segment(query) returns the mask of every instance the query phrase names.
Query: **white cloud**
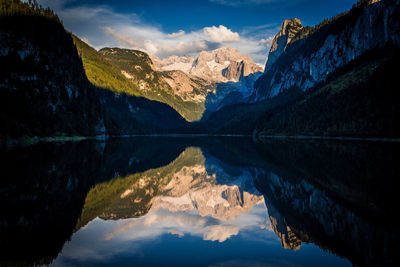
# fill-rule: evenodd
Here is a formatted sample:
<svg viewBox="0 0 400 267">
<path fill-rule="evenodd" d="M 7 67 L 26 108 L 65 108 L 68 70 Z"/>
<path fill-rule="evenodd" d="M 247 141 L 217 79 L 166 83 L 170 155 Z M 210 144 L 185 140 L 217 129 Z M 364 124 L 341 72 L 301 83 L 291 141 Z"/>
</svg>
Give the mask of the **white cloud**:
<svg viewBox="0 0 400 267">
<path fill-rule="evenodd" d="M 121 45 L 128 48 L 143 50 L 154 56 L 157 56 L 163 58 L 173 55 L 196 54 L 204 50 L 209 50 L 217 47 L 216 45 L 201 38 L 196 34 L 194 33 L 184 36 L 186 34 L 179 34 L 171 39 L 169 35 L 154 29 L 141 29 L 141 33 L 136 27 L 129 26 L 122 30 L 126 33 L 120 33 L 110 27 L 104 27 L 105 32 L 115 38 L 119 43 Z"/>
<path fill-rule="evenodd" d="M 179 31 L 174 33 L 168 34 L 168 37 L 174 38 L 182 36 L 186 33 L 184 32 L 186 31 L 180 30 Z"/>
<path fill-rule="evenodd" d="M 203 240 L 206 240 L 223 242 L 230 238 L 232 236 L 238 235 L 239 231 L 239 227 L 238 226 L 230 225 L 216 225 L 208 228 L 206 232 L 204 232 L 203 236 Z"/>
<path fill-rule="evenodd" d="M 222 25 L 218 26 L 220 27 L 211 26 L 213 27 L 206 27 L 203 29 L 204 35 L 209 41 L 219 43 L 226 43 L 239 42 L 240 40 L 239 34 L 237 32 L 233 32 L 229 29 L 226 27 Z"/>
<path fill-rule="evenodd" d="M 70 6 L 65 4 L 75 0 L 57 0 L 55 1 L 43 0 L 39 3 L 52 7 L 62 20 L 66 28 L 90 44 L 96 49 L 100 49 L 104 47 L 118 47 L 141 50 L 158 57 L 162 59 L 174 55 L 180 56 L 187 55 L 196 57 L 199 52 L 204 51 L 210 51 L 217 48 L 225 46 L 229 46 L 237 48 L 241 53 L 248 54 L 256 63 L 263 64 L 267 55 L 268 51 L 265 44 L 260 43 L 260 39 L 269 37 L 264 35 L 261 37 L 255 35 L 256 28 L 239 33 L 234 31 L 227 25 L 211 26 L 201 27 L 188 33 L 181 29 L 176 32 L 168 33 L 162 30 L 161 26 L 145 23 L 141 19 L 136 13 L 124 14 L 118 13 L 108 6 L 101 5 L 97 6 L 82 6 L 78 5 Z M 263 29 L 266 27 L 262 25 Z"/>
<path fill-rule="evenodd" d="M 261 39 L 259 42 L 259 44 L 264 45 L 268 48 L 271 46 L 274 38 L 275 37 L 271 36 L 265 39 Z"/>
<path fill-rule="evenodd" d="M 107 26 L 108 27 L 104 27 L 104 31 L 109 34 L 122 43 L 131 47 L 137 47 L 141 45 L 127 35 L 121 34 L 117 32 L 113 29 L 112 28 Z"/>
<path fill-rule="evenodd" d="M 82 37 L 81 40 L 90 46 L 93 46 L 86 37 Z"/>
</svg>

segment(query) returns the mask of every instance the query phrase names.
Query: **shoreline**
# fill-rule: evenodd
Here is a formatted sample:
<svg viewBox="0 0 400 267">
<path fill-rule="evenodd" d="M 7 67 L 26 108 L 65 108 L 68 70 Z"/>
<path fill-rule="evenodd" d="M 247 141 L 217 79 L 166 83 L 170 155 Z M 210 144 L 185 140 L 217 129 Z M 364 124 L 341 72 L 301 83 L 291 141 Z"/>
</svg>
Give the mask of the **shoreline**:
<svg viewBox="0 0 400 267">
<path fill-rule="evenodd" d="M 258 135 L 258 136 L 242 134 L 134 134 L 128 135 L 111 136 L 107 135 L 95 136 L 64 136 L 42 137 L 23 137 L 16 139 L 0 139 L 0 147 L 25 146 L 33 145 L 42 142 L 74 142 L 88 140 L 101 140 L 106 141 L 110 139 L 117 138 L 151 137 L 165 137 L 180 138 L 203 137 L 252 137 L 256 139 L 285 139 L 308 140 L 354 141 L 383 142 L 391 142 L 396 143 L 400 142 L 400 138 L 365 137 L 346 137 L 324 136 L 306 136 L 298 135 L 300 136 L 270 135 Z"/>
</svg>

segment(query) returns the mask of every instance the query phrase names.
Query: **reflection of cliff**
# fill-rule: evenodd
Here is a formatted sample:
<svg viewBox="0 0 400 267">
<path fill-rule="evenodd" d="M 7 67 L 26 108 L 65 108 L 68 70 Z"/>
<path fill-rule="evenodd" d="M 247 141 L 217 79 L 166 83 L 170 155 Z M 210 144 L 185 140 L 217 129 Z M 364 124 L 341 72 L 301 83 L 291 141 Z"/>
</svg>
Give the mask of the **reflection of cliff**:
<svg viewBox="0 0 400 267">
<path fill-rule="evenodd" d="M 0 151 L 0 160 L 2 164 L 2 172 L 0 182 L 0 202 L 2 212 L 0 214 L 0 265 L 22 265 L 49 264 L 57 255 L 66 241 L 70 239 L 82 210 L 86 194 L 94 184 L 113 178 L 118 173 L 123 174 L 167 164 L 182 152 L 182 146 L 172 142 L 166 143 L 156 143 L 150 138 L 146 140 L 114 140 L 106 143 L 93 141 L 69 142 L 65 144 L 59 143 L 41 143 L 28 147 L 16 147 Z M 168 150 L 168 153 L 159 154 L 159 149 Z"/>
<path fill-rule="evenodd" d="M 172 211 L 186 210 L 187 211 L 196 209 L 201 216 L 205 216 L 210 215 L 214 218 L 225 221 L 229 221 L 234 219 L 240 215 L 249 212 L 253 205 L 263 199 L 262 196 L 254 195 L 241 189 L 238 185 L 216 185 L 216 173 L 209 175 L 204 166 L 197 165 L 190 168 L 186 167 L 174 175 L 174 177 L 164 189 L 161 196 L 156 199 L 154 209 L 162 207 Z"/>
<path fill-rule="evenodd" d="M 77 229 L 85 225 L 94 218 L 99 216 L 104 219 L 115 219 L 137 217 L 146 214 L 152 205 L 153 199 L 166 184 L 171 180 L 174 173 L 185 166 L 200 162 L 203 160 L 200 154 L 195 151 L 187 149 L 168 165 L 138 173 L 122 176 L 118 176 L 111 180 L 98 184 L 90 190 L 86 198 L 82 213 L 77 225 Z"/>
<path fill-rule="evenodd" d="M 232 139 L 233 142 L 223 146 L 224 150 L 217 148 L 221 146 L 207 146 L 207 151 L 226 164 L 233 166 L 242 166 L 252 171 L 257 189 L 263 193 L 274 231 L 281 237 L 283 246 L 291 248 L 297 247 L 298 241 L 315 243 L 322 248 L 347 257 L 355 264 L 368 265 L 393 265 L 397 258 L 395 254 L 399 247 L 400 230 L 395 221 L 399 210 L 397 197 L 400 151 L 400 147 L 398 143 L 308 140 L 272 139 L 265 139 L 256 144 L 244 141 L 238 142 Z"/>
<path fill-rule="evenodd" d="M 196 210 L 202 216 L 209 215 L 220 220 L 229 221 L 250 210 L 262 197 L 244 191 L 237 185 L 216 185 L 216 174 L 208 173 L 204 165 L 205 159 L 200 148 L 187 148 L 178 158 L 166 166 L 123 177 L 118 177 L 110 181 L 96 185 L 88 194 L 78 226 L 82 226 L 92 219 L 97 216 L 104 219 L 115 219 L 136 217 L 145 215 L 151 209 L 165 208 L 173 212 Z M 222 171 L 218 175 L 225 175 Z"/>
<path fill-rule="evenodd" d="M 366 221 L 344 206 L 336 202 L 323 191 L 303 180 L 298 183 L 292 182 L 283 176 L 279 176 L 273 173 L 266 172 L 257 177 L 257 188 L 263 192 L 274 230 L 282 240 L 282 244 L 285 248 L 298 249 L 302 242 L 312 242 L 323 248 L 350 259 L 353 264 L 372 266 L 392 265 L 399 235 L 399 231 Z"/>
<path fill-rule="evenodd" d="M 205 240 L 224 241 L 249 227 L 259 228 L 265 221 L 265 208 L 260 202 L 263 198 L 254 188 L 253 177 L 257 188 L 264 196 L 271 222 L 266 228 L 271 229 L 281 238 L 282 246 L 289 249 L 298 249 L 301 244 L 312 242 L 325 249 L 348 258 L 356 265 L 394 265 L 400 237 L 394 218 L 398 210 L 396 196 L 398 168 L 398 145 L 309 141 L 265 141 L 255 144 L 246 139 L 171 139 L 165 140 L 154 138 L 134 139 L 128 140 L 115 140 L 107 143 L 85 142 L 63 144 L 41 144 L 27 148 L 15 148 L 0 155 L 4 167 L 0 183 L 2 211 L 0 215 L 1 261 L 14 259 L 46 263 L 51 262 L 70 235 L 96 217 L 111 219 L 135 217 L 115 231 L 114 236 L 134 226 L 131 235 L 145 234 L 149 236 L 168 233 L 181 236 L 187 233 L 200 236 Z M 240 220 L 256 210 L 258 213 L 251 226 Z M 191 144 L 201 146 L 202 150 L 194 148 L 182 150 Z M 155 226 L 156 233 L 148 225 Z"/>
<path fill-rule="evenodd" d="M 282 247 L 286 248 L 287 249 L 296 250 L 300 249 L 302 242 L 296 235 L 288 225 L 284 217 L 282 217 L 278 211 L 277 211 L 273 205 L 269 204 L 270 205 L 267 204 L 269 216 L 271 223 L 272 228 L 281 240 Z M 267 203 L 268 199 L 265 199 L 266 203 Z"/>
</svg>

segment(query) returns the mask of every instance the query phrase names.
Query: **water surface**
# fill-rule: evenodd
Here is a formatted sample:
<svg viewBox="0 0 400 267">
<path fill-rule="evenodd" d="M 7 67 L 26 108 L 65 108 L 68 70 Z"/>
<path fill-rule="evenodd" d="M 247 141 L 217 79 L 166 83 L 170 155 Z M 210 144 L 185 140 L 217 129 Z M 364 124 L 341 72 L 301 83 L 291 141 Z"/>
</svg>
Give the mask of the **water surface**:
<svg viewBox="0 0 400 267">
<path fill-rule="evenodd" d="M 4 211 L 1 215 L 1 259 L 4 264 L 71 266 L 128 266 L 170 265 L 194 266 L 366 266 L 395 265 L 399 236 L 399 228 L 394 217 L 398 211 L 396 193 L 399 152 L 399 143 L 346 142 L 315 140 L 263 140 L 255 142 L 245 137 L 217 137 L 187 138 L 138 137 L 126 139 L 114 139 L 106 142 L 90 141 L 59 143 L 42 143 L 26 148 L 15 147 L 1 152 L 4 176 L 1 183 L 1 201 Z"/>
</svg>

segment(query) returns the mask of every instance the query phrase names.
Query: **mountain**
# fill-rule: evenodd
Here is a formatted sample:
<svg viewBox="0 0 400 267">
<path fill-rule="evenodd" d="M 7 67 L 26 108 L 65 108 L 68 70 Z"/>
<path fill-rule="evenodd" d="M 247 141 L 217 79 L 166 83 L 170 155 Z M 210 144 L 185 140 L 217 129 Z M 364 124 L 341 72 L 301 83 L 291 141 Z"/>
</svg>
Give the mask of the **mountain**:
<svg viewBox="0 0 400 267">
<path fill-rule="evenodd" d="M 116 48 L 104 48 L 98 51 L 112 68 L 120 71 L 119 76 L 123 75 L 131 84 L 132 89 L 127 90 L 127 94 L 138 94 L 150 99 L 165 103 L 171 106 L 189 121 L 196 121 L 203 117 L 203 112 L 213 105 L 212 111 L 233 101 L 223 99 L 231 93 L 237 93 L 238 97 L 234 102 L 242 100 L 244 96 L 248 96 L 249 80 L 253 81 L 256 73 L 261 73 L 262 68 L 255 64 L 248 55 L 240 54 L 238 50 L 230 47 L 222 47 L 209 53 L 202 51 L 196 59 L 188 56 L 179 57 L 173 56 L 162 60 L 151 56 L 141 51 Z M 211 112 L 210 108 L 207 113 Z M 90 69 L 90 65 L 86 68 Z"/>
<path fill-rule="evenodd" d="M 100 54 L 95 49 L 91 47 L 86 43 L 81 40 L 76 36 L 72 34 L 72 37 L 75 45 L 82 60 L 86 76 L 91 83 L 98 87 L 107 88 L 117 93 L 125 93 L 130 95 L 141 96 L 142 94 L 138 87 L 134 84 L 129 82 L 128 78 L 115 66 L 109 62 Z"/>
<path fill-rule="evenodd" d="M 255 81 L 253 94 L 244 102 L 226 106 L 209 115 L 202 127 L 218 133 L 233 133 L 268 135 L 306 135 L 366 137 L 400 137 L 400 128 L 395 122 L 400 112 L 398 104 L 400 100 L 396 93 L 399 82 L 395 73 L 399 59 L 400 41 L 399 28 L 400 3 L 396 1 L 361 1 L 349 11 L 341 14 L 314 27 L 302 27 L 298 20 L 287 21 L 283 23 L 281 31 L 276 36 L 264 74 Z"/>
<path fill-rule="evenodd" d="M 180 57 L 175 55 L 161 60 L 159 58 L 155 57 L 154 56 L 153 60 L 158 69 L 159 69 L 163 71 L 180 70 L 186 73 L 189 73 L 193 63 L 195 59 L 193 57 L 187 56 L 182 56 Z"/>
<path fill-rule="evenodd" d="M 204 102 L 205 96 L 212 87 L 211 83 L 202 79 L 194 77 L 190 77 L 186 74 L 174 71 L 160 72 L 156 71 L 155 67 L 152 60 L 149 55 L 141 51 L 127 49 L 113 48 L 104 48 L 98 51 L 88 45 L 77 37 L 73 35 L 74 42 L 82 59 L 86 74 L 90 82 L 99 87 L 108 88 L 117 93 L 125 93 L 129 95 L 142 96 L 146 98 L 168 104 L 181 114 L 186 120 L 191 121 L 199 120 L 204 112 Z"/>
<path fill-rule="evenodd" d="M 229 47 L 221 47 L 210 52 L 202 51 L 195 59 L 189 56 L 172 56 L 162 60 L 154 58 L 155 65 L 163 74 L 166 80 L 175 91 L 181 92 L 182 97 L 191 98 L 195 100 L 200 101 L 204 104 L 205 109 L 201 119 L 204 120 L 212 113 L 224 106 L 229 104 L 241 102 L 251 95 L 253 91 L 253 85 L 255 81 L 262 73 L 262 68 L 253 62 L 251 58 L 247 55 L 241 54 L 237 49 Z M 202 85 L 193 87 L 193 84 L 198 84 Z M 184 92 L 190 92 L 189 96 Z"/>
<path fill-rule="evenodd" d="M 347 64 L 367 51 L 372 49 L 385 47 L 387 44 L 400 45 L 400 37 L 398 31 L 400 27 L 399 14 L 399 1 L 364 1 L 347 12 L 340 14 L 329 21 L 325 21 L 313 28 L 308 27 L 303 28 L 298 20 L 287 21 L 283 23 L 281 32 L 275 37 L 264 74 L 256 83 L 252 100 L 257 101 L 273 97 L 286 90 L 298 88 L 304 91 L 325 80 L 333 71 Z"/>
<path fill-rule="evenodd" d="M 251 58 L 247 55 L 240 53 L 237 49 L 229 47 L 223 47 L 213 50 L 209 53 L 205 51 L 200 52 L 196 59 L 188 56 L 184 56 L 180 57 L 176 56 L 172 56 L 166 59 L 161 60 L 156 58 L 155 60 L 156 64 L 160 70 L 180 70 L 188 74 L 202 78 L 206 80 L 220 83 L 224 82 L 238 82 L 241 78 L 257 72 L 262 72 L 263 70 L 259 65 L 255 64 Z"/>
<path fill-rule="evenodd" d="M 0 60 L 0 78 L 1 82 L 0 91 L 0 122 L 2 126 L 0 133 L 1 138 L 18 138 L 24 136 L 34 136 L 43 137 L 63 135 L 76 136 L 114 135 L 142 133 L 168 132 L 186 126 L 185 120 L 174 110 L 167 105 L 123 93 L 119 89 L 124 88 L 134 95 L 135 89 L 129 86 L 124 87 L 117 87 L 123 83 L 118 76 L 108 82 L 118 86 L 109 88 L 100 88 L 90 83 L 86 77 L 83 65 L 70 34 L 66 32 L 58 18 L 52 11 L 26 3 L 15 1 L 11 7 L 1 2 L 0 17 L 0 45 L 1 49 Z M 87 70 L 112 70 L 90 49 L 82 49 L 94 55 L 85 59 L 86 66 L 92 64 L 92 68 Z M 105 85 L 107 81 L 101 76 L 105 71 L 99 71 L 90 77 L 97 79 L 97 83 Z"/>
<path fill-rule="evenodd" d="M 164 71 L 160 72 L 163 78 L 173 90 L 174 94 L 178 96 L 185 101 L 190 101 L 195 103 L 204 104 L 207 95 L 215 89 L 215 85 L 211 82 L 202 78 L 186 74 L 186 73 L 180 70 L 171 70 L 169 71 Z"/>
<path fill-rule="evenodd" d="M 282 53 L 284 53 L 288 45 L 296 34 L 303 29 L 301 22 L 299 19 L 296 18 L 291 20 L 285 20 L 282 24 L 280 32 L 274 37 L 269 53 L 265 68 L 265 72 L 271 69 L 271 67 L 276 60 L 277 60 Z"/>
<path fill-rule="evenodd" d="M 125 76 L 134 87 L 138 88 L 140 94 L 149 99 L 165 103 L 172 107 L 189 121 L 199 120 L 204 110 L 204 106 L 202 102 L 195 98 L 198 92 L 206 91 L 209 84 L 203 80 L 193 79 L 190 77 L 185 77 L 183 86 L 178 85 L 183 79 L 168 83 L 164 78 L 168 74 L 164 75 L 163 73 L 156 70 L 149 55 L 141 51 L 127 49 L 113 48 L 104 48 L 98 51 L 109 63 L 119 69 L 121 74 Z M 170 76 L 170 80 L 174 78 L 176 76 Z M 174 85 L 171 88 L 170 84 Z M 189 97 L 191 95 L 194 97 Z"/>
<path fill-rule="evenodd" d="M 205 100 L 205 106 L 206 110 L 203 114 L 202 121 L 206 121 L 211 114 L 224 107 L 230 105 L 237 103 L 246 103 L 254 91 L 254 85 L 257 79 L 261 76 L 262 72 L 257 72 L 241 78 L 236 82 L 217 83 L 214 91 L 208 94 Z"/>
</svg>

